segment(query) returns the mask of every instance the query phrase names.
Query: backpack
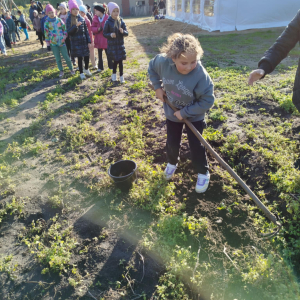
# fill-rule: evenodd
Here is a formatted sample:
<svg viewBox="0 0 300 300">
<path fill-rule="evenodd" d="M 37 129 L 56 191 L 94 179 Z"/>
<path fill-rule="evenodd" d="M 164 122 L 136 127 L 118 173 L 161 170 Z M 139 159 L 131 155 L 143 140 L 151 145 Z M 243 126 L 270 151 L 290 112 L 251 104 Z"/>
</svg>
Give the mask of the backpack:
<svg viewBox="0 0 300 300">
<path fill-rule="evenodd" d="M 36 3 L 37 7 L 37 10 L 39 13 L 43 11 L 43 7 L 41 3 L 42 2 L 37 1 Z"/>
</svg>

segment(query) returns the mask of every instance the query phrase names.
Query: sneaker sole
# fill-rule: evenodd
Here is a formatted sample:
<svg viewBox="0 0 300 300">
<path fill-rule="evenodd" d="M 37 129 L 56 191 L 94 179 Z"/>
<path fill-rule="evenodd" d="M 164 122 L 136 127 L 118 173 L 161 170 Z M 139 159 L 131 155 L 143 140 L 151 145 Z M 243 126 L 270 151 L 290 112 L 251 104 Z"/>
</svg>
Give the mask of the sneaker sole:
<svg viewBox="0 0 300 300">
<path fill-rule="evenodd" d="M 205 189 L 198 191 L 197 191 L 196 187 L 195 189 L 196 193 L 202 193 L 206 192 L 209 186 L 209 184 Z"/>
</svg>

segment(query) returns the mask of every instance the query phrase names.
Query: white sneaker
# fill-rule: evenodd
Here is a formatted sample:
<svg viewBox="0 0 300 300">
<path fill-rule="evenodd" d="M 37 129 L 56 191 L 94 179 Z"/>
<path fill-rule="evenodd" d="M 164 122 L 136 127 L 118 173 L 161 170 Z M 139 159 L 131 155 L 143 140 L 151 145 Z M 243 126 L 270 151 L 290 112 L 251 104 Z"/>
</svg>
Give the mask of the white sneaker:
<svg viewBox="0 0 300 300">
<path fill-rule="evenodd" d="M 86 78 L 85 74 L 81 73 L 80 76 L 81 80 L 87 79 Z"/>
<path fill-rule="evenodd" d="M 116 76 L 116 75 L 117 74 L 112 74 L 111 78 L 114 83 L 117 79 Z"/>
<path fill-rule="evenodd" d="M 124 80 L 124 76 L 120 76 L 120 83 L 126 83 L 125 78 Z"/>
<path fill-rule="evenodd" d="M 177 165 L 173 165 L 169 163 L 168 163 L 166 168 L 164 172 L 165 178 L 166 180 L 170 180 L 173 176 L 177 168 Z"/>
<path fill-rule="evenodd" d="M 104 70 L 100 69 L 97 69 L 97 72 L 102 72 Z"/>
<path fill-rule="evenodd" d="M 203 193 L 207 190 L 209 183 L 210 178 L 210 174 L 208 170 L 206 174 L 198 174 L 198 176 L 197 183 L 195 189 L 197 193 Z"/>
<path fill-rule="evenodd" d="M 91 67 L 93 68 L 91 69 L 97 69 L 97 66 L 95 65 Z"/>
<path fill-rule="evenodd" d="M 92 74 L 89 69 L 85 70 L 87 69 L 83 69 L 83 73 L 87 75 L 88 76 L 92 76 Z"/>
</svg>

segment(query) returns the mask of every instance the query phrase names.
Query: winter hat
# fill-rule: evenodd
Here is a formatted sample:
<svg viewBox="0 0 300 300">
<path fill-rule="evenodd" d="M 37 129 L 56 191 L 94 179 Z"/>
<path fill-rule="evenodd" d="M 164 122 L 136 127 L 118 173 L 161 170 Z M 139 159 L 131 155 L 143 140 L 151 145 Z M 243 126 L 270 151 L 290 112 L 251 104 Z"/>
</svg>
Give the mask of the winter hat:
<svg viewBox="0 0 300 300">
<path fill-rule="evenodd" d="M 83 5 L 83 4 L 82 0 L 76 0 L 76 1 L 78 5 L 79 6 Z"/>
<path fill-rule="evenodd" d="M 47 14 L 51 11 L 53 11 L 55 14 L 55 9 L 54 8 L 51 4 L 47 4 L 45 8 L 46 15 Z"/>
<path fill-rule="evenodd" d="M 59 7 L 64 7 L 62 8 L 67 9 L 67 3 L 65 2 L 63 2 L 59 4 Z"/>
<path fill-rule="evenodd" d="M 68 4 L 70 12 L 73 10 L 71 9 L 79 9 L 79 7 L 76 1 L 74 0 L 69 0 Z"/>
<path fill-rule="evenodd" d="M 80 5 L 79 7 L 79 11 L 84 12 L 86 14 L 87 13 L 87 9 L 84 5 Z"/>
<path fill-rule="evenodd" d="M 98 11 L 99 11 L 104 14 L 105 12 L 105 8 L 102 6 L 104 5 L 98 4 L 94 6 L 94 9 Z"/>
<path fill-rule="evenodd" d="M 33 13 L 36 13 L 38 16 L 38 11 L 36 10 L 34 10 Z"/>
<path fill-rule="evenodd" d="M 119 4 L 117 4 L 113 2 L 109 2 L 107 6 L 108 6 L 109 13 L 111 14 L 112 12 L 115 8 L 119 9 L 120 12 L 120 9 L 118 5 Z"/>
</svg>

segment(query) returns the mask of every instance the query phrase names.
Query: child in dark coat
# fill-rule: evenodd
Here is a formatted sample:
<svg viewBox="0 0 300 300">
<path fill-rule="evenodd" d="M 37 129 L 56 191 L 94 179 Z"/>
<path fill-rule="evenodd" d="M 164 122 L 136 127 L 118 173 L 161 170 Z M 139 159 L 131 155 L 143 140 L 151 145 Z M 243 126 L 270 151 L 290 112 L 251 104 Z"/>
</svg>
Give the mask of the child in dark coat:
<svg viewBox="0 0 300 300">
<path fill-rule="evenodd" d="M 16 44 L 16 37 L 15 32 L 16 26 L 15 28 L 15 23 L 11 17 L 10 13 L 8 12 L 6 12 L 5 15 L 5 19 L 9 29 L 8 32 L 10 39 L 10 40 L 12 44 Z"/>
<path fill-rule="evenodd" d="M 91 42 L 87 26 L 84 18 L 79 15 L 79 7 L 75 0 L 69 0 L 68 5 L 69 5 L 69 9 L 71 13 L 68 17 L 66 23 L 67 31 L 71 41 L 71 57 L 78 57 L 78 65 L 80 73 L 80 77 L 82 80 L 86 78 L 85 75 L 91 76 L 92 75 L 88 68 L 89 64 L 89 48 L 88 44 L 91 44 Z M 83 59 L 85 64 L 85 68 L 83 70 Z"/>
<path fill-rule="evenodd" d="M 113 2 L 108 3 L 108 8 L 110 15 L 106 22 L 104 26 L 103 35 L 108 40 L 108 44 L 107 53 L 109 58 L 113 60 L 113 68 L 112 81 L 116 81 L 116 75 L 117 67 L 119 64 L 120 78 L 120 82 L 125 83 L 123 72 L 123 62 L 126 58 L 126 53 L 124 43 L 124 37 L 128 36 L 128 32 L 125 24 L 123 20 L 119 17 L 120 9 L 118 5 Z"/>
<path fill-rule="evenodd" d="M 32 23 L 33 23 L 34 30 L 35 30 L 39 40 L 40 40 L 40 42 L 42 46 L 43 49 L 44 45 L 43 38 L 43 33 L 41 27 L 41 21 L 38 11 L 34 11 L 34 18 Z"/>
</svg>

